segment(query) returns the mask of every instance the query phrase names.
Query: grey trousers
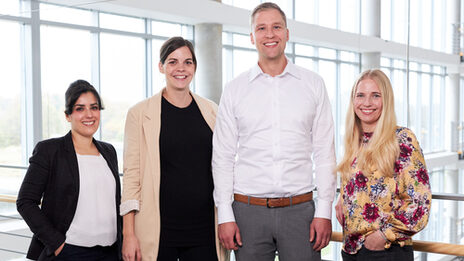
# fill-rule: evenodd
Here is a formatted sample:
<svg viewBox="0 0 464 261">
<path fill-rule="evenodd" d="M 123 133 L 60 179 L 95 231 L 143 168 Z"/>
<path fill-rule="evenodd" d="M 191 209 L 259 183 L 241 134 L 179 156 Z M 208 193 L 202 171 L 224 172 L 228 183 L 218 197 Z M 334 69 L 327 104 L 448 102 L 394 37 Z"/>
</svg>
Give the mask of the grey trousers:
<svg viewBox="0 0 464 261">
<path fill-rule="evenodd" d="M 244 203 L 234 201 L 232 205 L 237 225 L 239 227 L 243 245 L 235 253 L 236 261 L 273 261 L 277 250 L 280 261 L 317 261 L 321 260 L 321 253 L 313 250 L 313 243 L 309 243 L 309 232 L 310 224 L 314 216 L 315 208 L 314 200 L 296 205 L 280 208 L 269 208 L 262 206 L 251 205 Z"/>
</svg>

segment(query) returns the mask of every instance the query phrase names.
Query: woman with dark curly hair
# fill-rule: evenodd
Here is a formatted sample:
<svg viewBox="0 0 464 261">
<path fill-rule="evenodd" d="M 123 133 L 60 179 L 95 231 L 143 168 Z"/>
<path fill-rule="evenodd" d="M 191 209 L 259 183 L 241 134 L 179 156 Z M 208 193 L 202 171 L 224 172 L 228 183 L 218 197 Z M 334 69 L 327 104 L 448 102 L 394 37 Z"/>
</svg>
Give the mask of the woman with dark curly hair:
<svg viewBox="0 0 464 261">
<path fill-rule="evenodd" d="M 19 192 L 17 202 L 17 209 L 34 234 L 26 257 L 35 260 L 121 260 L 121 239 L 122 219 L 119 215 L 120 194 L 120 183 L 116 151 L 112 145 L 92 138 L 99 126 L 100 120 L 100 112 L 103 108 L 99 94 L 91 84 L 83 80 L 77 80 L 70 85 L 65 94 L 66 109 L 65 114 L 67 120 L 71 126 L 71 131 L 65 136 L 42 141 L 37 144 L 30 160 L 30 164 Z"/>
</svg>

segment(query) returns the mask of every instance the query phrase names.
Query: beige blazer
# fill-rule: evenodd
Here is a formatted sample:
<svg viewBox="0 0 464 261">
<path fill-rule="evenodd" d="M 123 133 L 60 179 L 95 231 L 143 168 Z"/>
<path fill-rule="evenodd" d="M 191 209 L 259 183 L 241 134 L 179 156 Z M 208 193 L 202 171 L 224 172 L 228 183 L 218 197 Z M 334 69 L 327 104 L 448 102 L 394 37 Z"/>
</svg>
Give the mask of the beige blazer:
<svg viewBox="0 0 464 261">
<path fill-rule="evenodd" d="M 135 209 L 135 233 L 139 241 L 142 256 L 142 260 L 153 261 L 157 260 L 160 232 L 160 212 L 159 201 L 160 179 L 160 166 L 159 143 L 161 112 L 161 101 L 163 89 L 160 93 L 140 102 L 129 109 L 125 124 L 123 170 L 123 190 L 120 210 L 122 216 Z M 191 93 L 199 108 L 203 117 L 213 131 L 215 122 L 217 109 L 217 105 L 211 101 Z M 217 210 L 216 213 L 216 245 L 219 261 L 224 261 L 229 260 L 229 252 L 220 246 L 217 234 Z"/>
</svg>

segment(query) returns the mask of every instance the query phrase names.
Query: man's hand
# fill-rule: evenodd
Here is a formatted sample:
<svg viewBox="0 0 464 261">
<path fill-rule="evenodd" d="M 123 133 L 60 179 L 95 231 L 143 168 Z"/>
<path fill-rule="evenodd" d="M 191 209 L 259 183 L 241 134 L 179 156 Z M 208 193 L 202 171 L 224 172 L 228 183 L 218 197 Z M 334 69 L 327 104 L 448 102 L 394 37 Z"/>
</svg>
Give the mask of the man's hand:
<svg viewBox="0 0 464 261">
<path fill-rule="evenodd" d="M 310 242 L 314 242 L 315 239 L 315 242 L 313 248 L 315 251 L 319 251 L 323 248 L 329 244 L 331 236 L 332 230 L 331 220 L 323 218 L 314 218 L 310 226 Z"/>
<path fill-rule="evenodd" d="M 237 250 L 238 246 L 242 246 L 242 243 L 239 229 L 236 223 L 237 222 L 225 222 L 227 223 L 219 224 L 218 229 L 218 236 L 221 243 L 226 249 L 231 250 Z"/>
<path fill-rule="evenodd" d="M 126 261 L 139 261 L 143 258 L 141 258 L 141 253 L 139 243 L 137 237 L 134 235 L 125 235 L 123 239 L 122 254 L 123 260 Z"/>
<path fill-rule="evenodd" d="M 377 251 L 384 250 L 386 241 L 385 238 L 379 233 L 383 233 L 382 232 L 377 230 L 376 232 L 370 234 L 365 238 L 364 245 L 368 250 Z"/>
</svg>

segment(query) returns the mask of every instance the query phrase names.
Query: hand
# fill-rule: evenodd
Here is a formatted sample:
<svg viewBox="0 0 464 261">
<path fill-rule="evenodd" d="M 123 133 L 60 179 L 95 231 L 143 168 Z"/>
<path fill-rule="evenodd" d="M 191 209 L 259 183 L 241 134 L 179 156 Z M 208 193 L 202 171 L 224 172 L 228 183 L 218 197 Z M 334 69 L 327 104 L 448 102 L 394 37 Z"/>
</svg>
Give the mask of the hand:
<svg viewBox="0 0 464 261">
<path fill-rule="evenodd" d="M 218 227 L 218 236 L 221 243 L 226 249 L 231 250 L 238 250 L 238 246 L 242 246 L 242 244 L 240 232 L 236 222 L 225 222 L 227 223 L 220 224 Z"/>
<path fill-rule="evenodd" d="M 378 230 L 375 232 L 370 234 L 365 238 L 364 245 L 368 250 L 376 251 L 380 251 L 385 249 L 385 245 L 386 241 L 382 235 L 379 233 L 383 233 L 382 232 Z"/>
<path fill-rule="evenodd" d="M 340 196 L 337 203 L 335 207 L 336 213 L 336 217 L 338 221 L 342 227 L 343 229 L 344 223 L 344 215 L 343 206 L 342 197 Z"/>
<path fill-rule="evenodd" d="M 313 248 L 315 251 L 319 251 L 323 248 L 329 244 L 331 236 L 332 230 L 331 220 L 323 218 L 314 218 L 310 226 L 310 242 L 316 241 L 315 242 Z"/>
<path fill-rule="evenodd" d="M 65 244 L 64 241 L 55 251 L 54 253 L 56 255 L 54 256 L 58 256 L 61 252 Z"/>
<path fill-rule="evenodd" d="M 123 238 L 122 254 L 123 258 L 124 261 L 140 261 L 141 259 L 141 253 L 139 243 L 137 237 L 134 235 L 125 235 Z"/>
</svg>

